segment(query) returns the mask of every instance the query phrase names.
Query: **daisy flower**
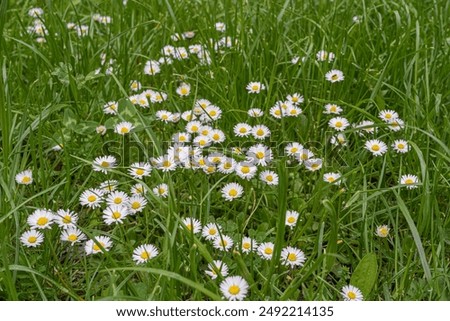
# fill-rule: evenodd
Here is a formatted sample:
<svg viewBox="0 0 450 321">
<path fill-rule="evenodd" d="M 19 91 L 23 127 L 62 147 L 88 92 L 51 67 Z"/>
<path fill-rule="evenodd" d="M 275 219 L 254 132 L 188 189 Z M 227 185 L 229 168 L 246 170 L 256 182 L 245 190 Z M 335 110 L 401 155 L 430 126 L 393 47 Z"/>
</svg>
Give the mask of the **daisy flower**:
<svg viewBox="0 0 450 321">
<path fill-rule="evenodd" d="M 324 114 L 338 114 L 338 115 L 344 110 L 341 107 L 335 104 L 326 104 L 324 107 Z"/>
<path fill-rule="evenodd" d="M 294 228 L 297 223 L 299 215 L 300 214 L 296 211 L 292 210 L 288 210 L 286 213 L 286 218 L 285 222 L 286 226 L 288 226 L 292 229 Z"/>
<path fill-rule="evenodd" d="M 347 285 L 342 288 L 341 293 L 345 301 L 363 301 L 363 295 L 361 291 L 356 287 L 351 285 Z"/>
<path fill-rule="evenodd" d="M 130 89 L 133 91 L 139 91 L 141 88 L 141 83 L 139 81 L 135 80 L 131 81 L 130 85 Z"/>
<path fill-rule="evenodd" d="M 267 170 L 262 172 L 261 172 L 259 176 L 261 180 L 262 181 L 268 185 L 278 185 L 279 177 L 274 171 Z"/>
<path fill-rule="evenodd" d="M 245 298 L 248 292 L 249 284 L 240 276 L 231 276 L 223 280 L 220 285 L 220 289 L 222 293 L 225 298 L 231 301 L 237 301 L 235 300 L 241 301 Z"/>
<path fill-rule="evenodd" d="M 236 167 L 237 163 L 233 158 L 229 157 L 224 157 L 221 162 L 217 167 L 218 171 L 223 174 L 229 174 L 234 172 Z"/>
<path fill-rule="evenodd" d="M 41 17 L 44 13 L 43 9 L 38 7 L 34 8 L 31 8 L 28 12 L 28 14 L 30 17 L 37 18 Z"/>
<path fill-rule="evenodd" d="M 378 117 L 382 120 L 386 122 L 390 122 L 391 121 L 399 118 L 399 117 L 398 113 L 392 110 L 381 110 Z"/>
<path fill-rule="evenodd" d="M 264 113 L 261 109 L 257 108 L 251 108 L 253 109 L 249 109 L 247 113 L 249 117 L 255 118 L 262 117 Z"/>
<path fill-rule="evenodd" d="M 27 185 L 32 184 L 33 180 L 32 173 L 32 171 L 28 169 L 17 174 L 15 177 L 16 182 L 19 184 Z"/>
<path fill-rule="evenodd" d="M 74 212 L 69 210 L 59 209 L 54 216 L 54 220 L 57 224 L 60 227 L 64 229 L 71 227 L 75 227 L 76 224 L 78 220 L 78 215 Z"/>
<path fill-rule="evenodd" d="M 193 112 L 193 111 L 188 110 L 190 111 L 186 111 L 181 114 L 181 118 L 186 121 L 188 122 L 191 121 L 195 120 L 197 117 Z"/>
<path fill-rule="evenodd" d="M 251 146 L 247 152 L 247 160 L 251 162 L 252 164 L 256 165 L 267 166 L 268 162 L 269 164 L 273 158 L 271 149 L 270 148 L 266 146 L 261 144 L 256 144 L 258 145 Z"/>
<path fill-rule="evenodd" d="M 224 142 L 226 138 L 225 135 L 223 131 L 219 129 L 214 129 L 212 130 L 211 130 L 208 136 L 211 139 L 212 143 L 220 143 Z"/>
<path fill-rule="evenodd" d="M 138 246 L 133 252 L 132 258 L 136 263 L 137 264 L 141 264 L 145 263 L 154 258 L 158 255 L 159 251 L 158 250 L 154 245 L 150 244 L 145 244 Z"/>
<path fill-rule="evenodd" d="M 252 132 L 252 127 L 246 123 L 239 123 L 235 125 L 233 129 L 234 134 L 239 137 L 244 137 L 250 135 Z"/>
<path fill-rule="evenodd" d="M 286 246 L 288 247 L 282 249 L 281 256 L 281 260 L 283 264 L 289 266 L 293 268 L 296 266 L 303 266 L 304 262 L 305 262 L 306 258 L 303 252 L 299 249 L 290 246 Z"/>
<path fill-rule="evenodd" d="M 252 129 L 252 134 L 255 139 L 265 139 L 265 138 L 270 136 L 271 133 L 268 127 L 264 125 L 255 125 Z"/>
<path fill-rule="evenodd" d="M 70 227 L 68 228 L 63 230 L 60 237 L 61 241 L 63 241 L 70 242 L 72 246 L 76 243 L 80 242 L 86 239 L 86 237 L 84 233 L 82 233 L 82 231 L 75 227 Z"/>
<path fill-rule="evenodd" d="M 402 185 L 406 185 L 406 188 L 409 189 L 413 189 L 418 187 L 417 185 L 419 182 L 419 180 L 417 176 L 415 175 L 407 174 L 401 176 L 400 183 Z"/>
<path fill-rule="evenodd" d="M 171 122 L 173 118 L 173 114 L 170 112 L 166 110 L 158 110 L 155 114 L 156 118 L 161 121 L 165 123 L 167 123 Z"/>
<path fill-rule="evenodd" d="M 114 130 L 117 134 L 124 135 L 128 134 L 134 127 L 132 123 L 124 121 L 119 123 L 115 126 L 115 130 Z"/>
<path fill-rule="evenodd" d="M 166 155 L 164 156 L 159 157 L 155 160 L 156 166 L 156 168 L 163 171 L 164 172 L 173 171 L 175 170 L 177 165 L 173 157 L 168 156 L 170 155 Z"/>
<path fill-rule="evenodd" d="M 82 206 L 86 206 L 91 208 L 95 208 L 100 207 L 101 203 L 103 200 L 102 195 L 103 197 L 104 192 L 103 190 L 97 189 L 88 189 L 81 194 L 79 199 Z"/>
<path fill-rule="evenodd" d="M 342 71 L 333 69 L 325 74 L 325 79 L 331 82 L 332 83 L 339 82 L 344 80 L 344 75 Z"/>
<path fill-rule="evenodd" d="M 206 270 L 205 273 L 211 277 L 211 279 L 215 279 L 219 276 L 224 277 L 228 275 L 228 266 L 223 262 L 219 260 L 214 260 L 212 263 L 208 264 L 208 269 L 210 270 Z"/>
<path fill-rule="evenodd" d="M 186 143 L 190 142 L 191 138 L 191 136 L 189 133 L 183 132 L 177 132 L 179 133 L 175 133 L 172 137 L 172 141 L 176 143 Z"/>
<path fill-rule="evenodd" d="M 96 127 L 96 133 L 101 135 L 105 135 L 107 131 L 107 129 L 104 125 L 100 125 Z"/>
<path fill-rule="evenodd" d="M 396 132 L 404 128 L 404 121 L 399 118 L 392 120 L 388 122 L 388 128 L 393 131 Z"/>
<path fill-rule="evenodd" d="M 296 105 L 300 104 L 304 102 L 304 97 L 301 95 L 297 93 L 293 93 L 295 94 L 289 95 L 287 96 L 287 100 L 293 104 Z"/>
<path fill-rule="evenodd" d="M 28 216 L 27 221 L 28 225 L 30 225 L 31 229 L 50 229 L 54 221 L 54 217 L 53 213 L 49 210 L 45 209 L 36 209 L 32 214 Z"/>
<path fill-rule="evenodd" d="M 285 112 L 285 115 L 291 117 L 295 117 L 299 116 L 302 112 L 302 109 L 296 106 L 292 105 L 288 107 Z"/>
<path fill-rule="evenodd" d="M 213 105 L 210 105 L 206 107 L 203 114 L 201 114 L 200 119 L 204 122 L 209 122 L 214 121 L 220 119 L 222 114 L 222 110 L 217 106 Z"/>
<path fill-rule="evenodd" d="M 191 88 L 190 84 L 187 83 L 183 83 L 176 89 L 176 93 L 180 96 L 188 96 L 190 94 Z"/>
<path fill-rule="evenodd" d="M 350 124 L 346 118 L 340 117 L 336 117 L 331 119 L 330 119 L 328 123 L 329 127 L 330 127 L 338 131 L 342 131 L 346 129 Z"/>
<path fill-rule="evenodd" d="M 371 152 L 375 156 L 381 156 L 387 152 L 387 145 L 383 142 L 379 140 L 375 139 L 374 140 L 370 140 L 365 143 L 365 148 Z"/>
<path fill-rule="evenodd" d="M 241 251 L 244 253 L 249 253 L 252 251 L 258 250 L 257 249 L 258 245 L 257 242 L 249 237 L 243 237 L 241 243 Z"/>
<path fill-rule="evenodd" d="M 167 184 L 163 183 L 156 186 L 156 187 L 152 189 L 152 193 L 153 192 L 155 196 L 159 197 L 164 198 L 168 197 L 169 193 L 169 188 Z"/>
<path fill-rule="evenodd" d="M 237 198 L 241 197 L 243 193 L 243 188 L 240 184 L 236 183 L 228 183 L 223 187 L 221 191 L 223 199 L 224 198 L 228 201 L 232 201 Z"/>
<path fill-rule="evenodd" d="M 109 169 L 111 169 L 115 168 L 116 162 L 116 158 L 113 156 L 102 156 L 95 158 L 92 165 L 94 171 L 100 171 L 106 174 Z"/>
<path fill-rule="evenodd" d="M 246 88 L 249 93 L 255 93 L 259 94 L 261 90 L 265 90 L 266 89 L 265 85 L 259 82 L 250 82 L 246 87 Z"/>
<path fill-rule="evenodd" d="M 28 247 L 36 247 L 43 243 L 44 239 L 44 235 L 40 232 L 36 230 L 31 230 L 25 232 L 21 235 L 20 240 L 22 244 Z"/>
<path fill-rule="evenodd" d="M 106 193 L 110 193 L 116 190 L 116 189 L 118 185 L 118 181 L 116 180 L 106 180 L 99 185 L 99 189 L 103 190 Z"/>
<path fill-rule="evenodd" d="M 135 178 L 142 179 L 142 177 L 147 176 L 149 176 L 151 171 L 151 165 L 148 163 L 138 162 L 130 165 L 130 169 L 128 171 L 129 174 Z"/>
<path fill-rule="evenodd" d="M 191 217 L 188 217 L 182 220 L 182 224 L 186 227 L 188 231 L 194 234 L 196 234 L 200 232 L 202 228 L 201 225 L 200 221 L 196 219 Z"/>
<path fill-rule="evenodd" d="M 277 119 L 281 119 L 284 115 L 284 112 L 282 108 L 277 105 L 272 107 L 271 107 L 269 111 L 270 115 Z"/>
<path fill-rule="evenodd" d="M 337 181 L 340 179 L 341 175 L 338 173 L 330 172 L 332 173 L 325 173 L 323 176 L 323 180 L 331 184 L 339 185 L 340 183 L 340 181 Z"/>
<path fill-rule="evenodd" d="M 102 217 L 105 223 L 105 224 L 110 225 L 114 223 L 118 223 L 122 224 L 123 223 L 123 219 L 129 214 L 128 208 L 124 205 L 112 205 L 108 207 L 103 211 L 103 215 Z"/>
<path fill-rule="evenodd" d="M 304 149 L 303 145 L 297 142 L 293 142 L 288 144 L 287 144 L 285 148 L 285 151 L 288 156 L 294 156 L 298 154 L 298 153 Z"/>
<path fill-rule="evenodd" d="M 347 140 L 345 134 L 340 133 L 336 135 L 335 135 L 330 138 L 330 143 L 333 145 L 338 146 L 336 145 L 346 146 L 347 144 Z"/>
<path fill-rule="evenodd" d="M 114 101 L 109 101 L 111 102 L 107 102 L 103 107 L 103 111 L 105 114 L 109 114 L 116 115 L 118 112 L 118 103 Z"/>
<path fill-rule="evenodd" d="M 260 257 L 266 260 L 270 260 L 272 257 L 274 249 L 274 244 L 271 242 L 266 242 L 260 244 L 257 249 L 257 252 Z"/>
<path fill-rule="evenodd" d="M 309 159 L 304 162 L 305 168 L 310 171 L 316 171 L 322 168 L 322 163 L 323 165 L 322 159 L 318 158 L 314 158 L 316 159 Z"/>
<path fill-rule="evenodd" d="M 230 250 L 234 243 L 230 236 L 224 235 L 219 235 L 219 236 L 215 238 L 213 242 L 213 246 L 218 249 L 223 251 L 227 251 Z"/>
<path fill-rule="evenodd" d="M 226 24 L 222 22 L 219 22 L 215 23 L 215 29 L 220 32 L 225 32 L 226 30 Z"/>
<path fill-rule="evenodd" d="M 186 48 L 182 47 L 176 47 L 175 50 L 174 58 L 178 60 L 180 60 L 187 59 L 189 56 L 189 54 Z"/>
<path fill-rule="evenodd" d="M 128 209 L 130 213 L 131 214 L 135 214 L 142 211 L 144 209 L 148 202 L 147 201 L 143 196 L 139 195 L 133 195 L 129 198 L 128 203 Z"/>
<path fill-rule="evenodd" d="M 235 170 L 236 174 L 240 177 L 244 179 L 249 180 L 253 178 L 256 174 L 257 170 L 257 167 L 251 163 L 247 162 L 240 162 L 236 164 Z"/>
<path fill-rule="evenodd" d="M 150 101 L 153 103 L 161 103 L 166 100 L 167 100 L 168 95 L 166 93 L 162 92 L 153 92 L 152 96 L 150 97 Z"/>
<path fill-rule="evenodd" d="M 137 183 L 131 187 L 130 193 L 134 195 L 142 195 L 146 193 L 147 192 L 147 188 L 142 184 L 141 183 Z"/>
<path fill-rule="evenodd" d="M 392 143 L 392 148 L 398 153 L 406 153 L 408 152 L 410 148 L 406 140 L 395 140 L 393 144 Z"/>
<path fill-rule="evenodd" d="M 202 232 L 202 236 L 205 237 L 206 240 L 213 240 L 218 237 L 219 237 L 219 233 L 222 229 L 222 228 L 219 224 L 215 223 L 209 223 L 203 227 Z"/>
<path fill-rule="evenodd" d="M 304 148 L 302 149 L 301 149 L 299 153 L 296 153 L 297 159 L 300 163 L 303 163 L 310 159 L 311 159 L 316 155 L 309 150 Z"/>
<path fill-rule="evenodd" d="M 365 120 L 359 123 L 354 126 L 358 131 L 358 133 L 361 137 L 365 133 L 371 134 L 375 133 L 376 129 L 374 126 L 374 122 Z"/>
<path fill-rule="evenodd" d="M 85 245 L 85 251 L 87 255 L 100 253 L 104 251 L 109 251 L 113 243 L 110 237 L 104 236 L 96 236 L 93 241 L 92 239 L 87 241 Z"/>
<path fill-rule="evenodd" d="M 389 234 L 390 228 L 386 225 L 381 225 L 376 227 L 376 231 L 375 234 L 380 237 L 382 238 L 386 238 Z"/>
<path fill-rule="evenodd" d="M 114 191 L 107 195 L 106 201 L 108 206 L 117 205 L 125 205 L 128 203 L 129 197 L 127 194 L 121 191 Z"/>
<path fill-rule="evenodd" d="M 211 146 L 211 139 L 208 137 L 210 136 L 200 135 L 196 137 L 195 137 L 193 141 L 194 145 L 200 148 L 204 148 L 209 146 L 210 144 Z"/>
<path fill-rule="evenodd" d="M 214 129 L 211 126 L 207 125 L 203 125 L 199 128 L 198 133 L 199 135 L 208 136 L 209 136 L 210 132 Z"/>
<path fill-rule="evenodd" d="M 151 75 L 155 75 L 159 73 L 160 73 L 161 69 L 160 68 L 160 64 L 158 61 L 150 60 L 152 61 L 147 61 L 144 68 L 144 74 Z"/>
</svg>

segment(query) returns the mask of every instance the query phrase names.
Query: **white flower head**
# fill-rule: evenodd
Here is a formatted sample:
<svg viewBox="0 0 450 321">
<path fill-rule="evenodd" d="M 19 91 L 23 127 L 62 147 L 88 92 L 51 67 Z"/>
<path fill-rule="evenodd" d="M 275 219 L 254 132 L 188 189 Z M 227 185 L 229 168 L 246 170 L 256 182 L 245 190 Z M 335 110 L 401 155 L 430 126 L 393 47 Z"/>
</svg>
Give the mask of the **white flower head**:
<svg viewBox="0 0 450 321">
<path fill-rule="evenodd" d="M 223 280 L 220 285 L 220 289 L 225 298 L 231 301 L 242 301 L 247 295 L 249 287 L 248 283 L 240 276 L 231 276 Z"/>
</svg>

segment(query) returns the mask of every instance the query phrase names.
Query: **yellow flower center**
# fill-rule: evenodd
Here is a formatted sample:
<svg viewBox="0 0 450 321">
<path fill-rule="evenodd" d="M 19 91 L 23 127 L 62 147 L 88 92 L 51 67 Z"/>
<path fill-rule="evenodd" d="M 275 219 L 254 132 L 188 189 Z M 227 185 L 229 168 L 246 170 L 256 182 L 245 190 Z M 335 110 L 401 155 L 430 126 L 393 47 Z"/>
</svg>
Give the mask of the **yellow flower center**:
<svg viewBox="0 0 450 321">
<path fill-rule="evenodd" d="M 236 197 L 238 195 L 238 191 L 235 189 L 231 189 L 228 193 L 228 195 L 232 197 Z"/>
<path fill-rule="evenodd" d="M 381 227 L 379 230 L 379 234 L 383 236 L 387 236 L 388 234 L 388 229 L 385 227 Z"/>
<path fill-rule="evenodd" d="M 264 253 L 268 255 L 271 255 L 273 253 L 273 249 L 268 247 L 266 249 L 265 247 Z"/>
<path fill-rule="evenodd" d="M 62 220 L 62 221 L 64 224 L 68 224 L 72 222 L 72 217 L 69 215 L 65 215 Z"/>
<path fill-rule="evenodd" d="M 334 126 L 339 128 L 343 126 L 343 123 L 340 121 L 338 121 L 334 124 L 336 125 Z"/>
<path fill-rule="evenodd" d="M 37 225 L 42 226 L 46 225 L 48 222 L 48 218 L 44 217 L 40 217 L 37 221 Z"/>
<path fill-rule="evenodd" d="M 202 146 L 206 145 L 207 144 L 206 140 L 203 139 L 199 141 L 199 145 Z"/>
<path fill-rule="evenodd" d="M 297 114 L 297 110 L 296 109 L 292 109 L 290 112 L 291 115 L 296 115 Z"/>
<path fill-rule="evenodd" d="M 31 243 L 36 243 L 37 239 L 37 237 L 35 236 L 31 236 L 28 238 L 28 242 Z"/>
<path fill-rule="evenodd" d="M 332 112 L 336 112 L 337 111 L 337 107 L 334 105 L 333 104 L 330 108 L 331 113 Z"/>
<path fill-rule="evenodd" d="M 242 166 L 241 171 L 242 173 L 247 174 L 250 172 L 250 167 L 248 166 Z"/>
<path fill-rule="evenodd" d="M 212 229 L 209 229 L 208 234 L 211 235 L 215 235 L 217 232 L 218 231 L 214 228 L 210 228 Z"/>
<path fill-rule="evenodd" d="M 247 129 L 245 127 L 241 127 L 239 130 L 240 133 L 243 134 L 247 133 Z"/>
<path fill-rule="evenodd" d="M 129 133 L 129 128 L 127 127 L 122 127 L 120 130 L 121 133 L 124 134 Z"/>
<path fill-rule="evenodd" d="M 295 253 L 289 253 L 287 257 L 288 260 L 292 262 L 297 260 L 297 257 Z"/>
<path fill-rule="evenodd" d="M 228 162 L 227 161 L 224 165 L 224 168 L 228 170 L 229 169 L 232 167 L 232 163 Z"/>
<path fill-rule="evenodd" d="M 123 200 L 121 197 L 117 197 L 112 201 L 116 204 L 121 204 Z"/>
<path fill-rule="evenodd" d="M 88 201 L 92 203 L 93 202 L 97 200 L 97 197 L 94 195 L 90 195 L 87 199 Z"/>
<path fill-rule="evenodd" d="M 210 112 L 209 110 L 209 115 L 213 117 L 217 115 L 217 112 L 215 110 L 211 110 Z"/>
<path fill-rule="evenodd" d="M 259 88 L 259 86 L 257 85 L 252 85 L 251 89 L 254 91 L 257 91 Z"/>
<path fill-rule="evenodd" d="M 409 178 L 405 180 L 405 184 L 409 184 L 407 185 L 412 184 L 414 183 L 414 180 L 410 178 Z"/>
<path fill-rule="evenodd" d="M 308 154 L 307 153 L 303 153 L 302 155 L 301 153 L 301 159 L 303 160 L 307 160 L 308 158 Z"/>
<path fill-rule="evenodd" d="M 166 192 L 165 188 L 160 187 L 159 189 L 158 187 L 158 193 L 161 195 L 165 193 Z"/>
<path fill-rule="evenodd" d="M 212 173 L 215 172 L 215 167 L 213 166 L 208 166 L 206 170 L 207 170 L 208 173 Z"/>
<path fill-rule="evenodd" d="M 335 181 L 335 178 L 330 176 L 330 177 L 327 178 L 327 181 L 331 183 Z"/>
<path fill-rule="evenodd" d="M 110 166 L 109 162 L 105 161 L 101 161 L 103 162 L 99 165 L 102 167 L 107 168 Z"/>
<path fill-rule="evenodd" d="M 112 218 L 116 220 L 121 218 L 122 214 L 118 211 L 114 211 L 112 214 Z"/>
<path fill-rule="evenodd" d="M 236 295 L 240 293 L 240 287 L 237 285 L 233 285 L 229 287 L 229 293 L 232 295 Z"/>
<path fill-rule="evenodd" d="M 181 95 L 187 95 L 189 92 L 188 88 L 184 87 L 182 87 L 180 91 L 181 93 Z"/>
<path fill-rule="evenodd" d="M 248 242 L 244 243 L 243 242 L 242 247 L 247 250 L 251 248 L 251 244 Z"/>
<path fill-rule="evenodd" d="M 143 175 L 144 173 L 144 169 L 140 168 L 136 169 L 136 174 L 139 175 Z"/>
<path fill-rule="evenodd" d="M 31 180 L 32 179 L 28 176 L 24 176 L 22 179 L 22 183 L 27 184 L 25 183 L 29 183 Z"/>
<path fill-rule="evenodd" d="M 380 150 L 380 146 L 375 144 L 376 145 L 374 145 L 370 148 L 374 151 L 379 151 Z"/>
<path fill-rule="evenodd" d="M 386 114 L 385 115 L 386 120 L 387 119 L 391 119 L 392 118 L 392 114 L 388 113 Z"/>
<path fill-rule="evenodd" d="M 223 239 L 219 241 L 219 245 L 222 247 L 226 247 L 228 243 L 225 239 Z"/>
<path fill-rule="evenodd" d="M 216 133 L 211 137 L 215 140 L 219 140 L 220 139 L 220 135 Z"/>
<path fill-rule="evenodd" d="M 299 101 L 299 98 L 297 96 L 293 96 L 291 99 L 293 103 L 294 101 L 294 103 Z"/>
<path fill-rule="evenodd" d="M 264 130 L 262 129 L 258 129 L 256 132 L 257 136 L 263 136 L 264 134 Z"/>
<path fill-rule="evenodd" d="M 101 248 L 96 244 L 93 245 L 93 250 L 96 251 L 101 251 Z M 99 242 L 102 247 L 106 246 L 105 245 L 103 242 Z"/>
<path fill-rule="evenodd" d="M 356 299 L 356 295 L 353 291 L 349 291 L 347 294 L 348 298 L 352 300 Z"/>
<path fill-rule="evenodd" d="M 288 216 L 287 222 L 291 224 L 295 223 L 296 220 L 295 217 L 290 216 L 289 218 Z"/>
<path fill-rule="evenodd" d="M 263 159 L 265 155 L 265 153 L 261 151 L 260 151 L 256 153 L 256 157 L 259 159 Z"/>
<path fill-rule="evenodd" d="M 160 117 L 164 120 L 167 120 L 168 119 L 168 115 L 166 114 L 164 114 Z"/>
<path fill-rule="evenodd" d="M 145 251 L 141 253 L 140 256 L 143 260 L 147 260 L 149 259 L 149 255 L 147 251 Z"/>
<path fill-rule="evenodd" d="M 193 227 L 192 228 L 192 224 L 188 223 L 186 226 L 186 228 L 190 231 L 191 231 Z"/>
<path fill-rule="evenodd" d="M 131 208 L 135 210 L 140 208 L 141 204 L 140 202 L 136 201 L 131 204 Z"/>
<path fill-rule="evenodd" d="M 293 154 L 297 152 L 298 150 L 298 148 L 294 147 L 292 148 L 291 149 L 291 153 L 293 153 Z"/>
<path fill-rule="evenodd" d="M 173 164 L 168 160 L 164 160 L 166 161 L 163 161 L 163 167 L 169 167 Z"/>
<path fill-rule="evenodd" d="M 311 168 L 315 169 L 319 167 L 319 166 L 320 165 L 315 163 L 311 165 Z"/>
<path fill-rule="evenodd" d="M 276 109 L 274 113 L 276 116 L 280 116 L 281 114 L 281 110 L 280 109 Z"/>
<path fill-rule="evenodd" d="M 266 178 L 267 181 L 272 182 L 273 180 L 273 176 L 271 175 L 267 175 Z"/>
<path fill-rule="evenodd" d="M 75 242 L 78 238 L 76 234 L 71 234 L 68 236 L 68 240 L 71 242 Z"/>
<path fill-rule="evenodd" d="M 404 149 L 405 147 L 405 145 L 401 143 L 400 142 L 397 146 L 398 149 Z"/>
<path fill-rule="evenodd" d="M 339 75 L 335 74 L 331 76 L 331 79 L 334 80 L 338 80 L 338 76 Z"/>
</svg>

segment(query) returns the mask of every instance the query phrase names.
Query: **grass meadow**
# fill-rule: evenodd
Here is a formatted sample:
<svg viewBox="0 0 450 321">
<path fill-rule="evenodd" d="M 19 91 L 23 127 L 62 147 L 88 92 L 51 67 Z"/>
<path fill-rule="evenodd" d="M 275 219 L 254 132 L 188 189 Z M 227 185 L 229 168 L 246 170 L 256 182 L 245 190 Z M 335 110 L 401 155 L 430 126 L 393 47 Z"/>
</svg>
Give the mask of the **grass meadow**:
<svg viewBox="0 0 450 321">
<path fill-rule="evenodd" d="M 101 1 L 16 1 L 1 1 L 0 16 L 0 300 L 450 300 L 450 274 L 450 130 L 450 2 L 442 0 L 304 1 L 195 0 Z"/>
</svg>

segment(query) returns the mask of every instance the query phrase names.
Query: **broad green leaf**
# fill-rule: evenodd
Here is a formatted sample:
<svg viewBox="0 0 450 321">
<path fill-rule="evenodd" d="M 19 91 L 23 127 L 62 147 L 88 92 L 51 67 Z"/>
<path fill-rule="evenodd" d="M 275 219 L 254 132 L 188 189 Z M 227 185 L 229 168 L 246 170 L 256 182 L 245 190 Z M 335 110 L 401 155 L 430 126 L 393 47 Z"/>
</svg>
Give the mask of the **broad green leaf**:
<svg viewBox="0 0 450 321">
<path fill-rule="evenodd" d="M 373 253 L 367 253 L 361 260 L 352 275 L 350 282 L 350 284 L 359 288 L 362 292 L 365 298 L 367 298 L 371 291 L 374 285 L 377 278 L 378 272 L 377 256 Z"/>
</svg>

